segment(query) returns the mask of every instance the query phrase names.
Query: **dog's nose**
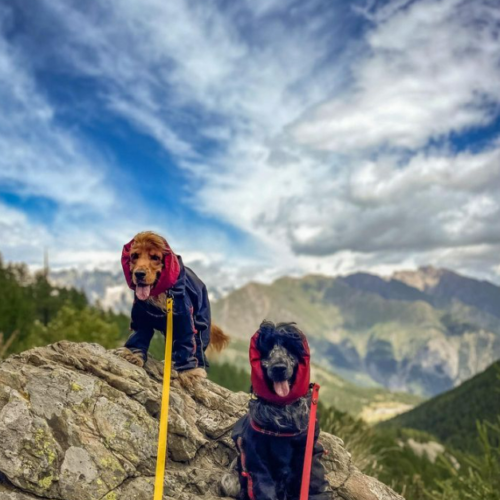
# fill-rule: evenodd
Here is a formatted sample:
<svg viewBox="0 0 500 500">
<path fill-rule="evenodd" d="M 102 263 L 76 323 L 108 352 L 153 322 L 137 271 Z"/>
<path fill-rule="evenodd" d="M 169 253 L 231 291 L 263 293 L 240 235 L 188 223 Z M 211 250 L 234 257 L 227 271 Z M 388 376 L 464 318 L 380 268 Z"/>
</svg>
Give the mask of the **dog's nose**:
<svg viewBox="0 0 500 500">
<path fill-rule="evenodd" d="M 138 270 L 134 272 L 134 274 L 137 280 L 141 280 L 145 278 L 147 272 Z"/>
<path fill-rule="evenodd" d="M 276 364 L 278 365 L 274 365 L 272 368 L 273 375 L 277 376 L 284 375 L 286 371 L 287 367 L 285 364 Z"/>
</svg>

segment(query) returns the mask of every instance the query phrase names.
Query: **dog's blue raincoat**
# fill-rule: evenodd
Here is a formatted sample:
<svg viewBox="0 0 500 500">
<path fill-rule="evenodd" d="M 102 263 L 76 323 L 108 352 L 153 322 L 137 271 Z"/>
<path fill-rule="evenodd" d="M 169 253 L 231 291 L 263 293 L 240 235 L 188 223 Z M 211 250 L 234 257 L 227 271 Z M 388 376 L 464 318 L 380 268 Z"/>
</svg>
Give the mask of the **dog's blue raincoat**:
<svg viewBox="0 0 500 500">
<path fill-rule="evenodd" d="M 191 269 L 183 265 L 181 257 L 177 256 L 180 266 L 180 272 L 178 278 L 173 287 L 169 291 L 174 295 L 174 310 L 173 327 L 174 331 L 173 346 L 173 356 L 174 368 L 178 371 L 183 371 L 199 367 L 208 368 L 208 362 L 205 357 L 205 351 L 210 341 L 210 327 L 211 323 L 210 306 L 207 290 L 205 285 Z M 147 352 L 155 330 L 161 331 L 165 336 L 166 316 L 164 312 L 149 302 L 140 300 L 135 297 L 131 317 L 131 328 L 133 332 L 128 339 L 125 346 L 133 352 L 141 355 L 146 362 Z"/>
</svg>

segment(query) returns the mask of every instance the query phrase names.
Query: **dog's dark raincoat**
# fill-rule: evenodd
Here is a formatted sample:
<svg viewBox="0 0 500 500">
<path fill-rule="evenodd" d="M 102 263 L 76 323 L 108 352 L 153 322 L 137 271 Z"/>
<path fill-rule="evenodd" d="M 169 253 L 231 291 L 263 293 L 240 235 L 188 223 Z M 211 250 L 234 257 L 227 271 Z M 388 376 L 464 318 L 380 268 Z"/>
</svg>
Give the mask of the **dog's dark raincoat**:
<svg viewBox="0 0 500 500">
<path fill-rule="evenodd" d="M 241 488 L 240 499 L 245 500 L 299 500 L 307 435 L 307 429 L 301 432 L 278 432 L 260 427 L 247 414 L 236 423 L 232 436 L 239 452 L 237 467 L 240 479 Z M 328 485 L 325 479 L 325 470 L 320 460 L 324 452 L 323 446 L 317 441 L 320 431 L 318 421 L 316 421 L 309 494 L 309 500 L 328 500 L 333 497 L 326 490 Z M 255 395 L 264 399 L 271 398 L 271 404 L 276 403 L 276 398 L 270 396 L 270 391 L 264 377 L 256 347 L 257 332 L 252 339 L 250 349 L 250 356 L 252 372 L 252 388 Z M 294 388 L 301 388 L 298 392 L 292 388 L 295 400 L 306 396 L 310 404 L 309 385 L 309 355 L 303 363 L 299 367 L 299 378 Z M 304 341 L 307 352 L 309 354 L 308 343 Z M 288 398 L 285 405 L 293 402 Z M 303 383 L 306 378 L 307 384 Z"/>
<path fill-rule="evenodd" d="M 174 368 L 178 371 L 183 371 L 199 367 L 208 368 L 208 362 L 205 357 L 205 351 L 210 341 L 210 329 L 211 323 L 210 306 L 207 290 L 204 284 L 191 269 L 183 265 L 181 257 L 173 254 L 167 244 L 169 252 L 165 256 L 165 265 L 161 277 L 150 295 L 157 295 L 161 293 L 171 291 L 174 298 L 173 337 L 173 354 Z M 166 314 L 150 302 L 139 300 L 135 295 L 131 316 L 131 327 L 132 333 L 126 342 L 125 347 L 147 359 L 147 352 L 155 330 L 161 331 L 165 336 L 166 324 Z M 127 282 L 131 289 L 135 288 L 132 282 L 129 264 L 132 241 L 124 247 L 122 258 L 122 264 Z"/>
</svg>

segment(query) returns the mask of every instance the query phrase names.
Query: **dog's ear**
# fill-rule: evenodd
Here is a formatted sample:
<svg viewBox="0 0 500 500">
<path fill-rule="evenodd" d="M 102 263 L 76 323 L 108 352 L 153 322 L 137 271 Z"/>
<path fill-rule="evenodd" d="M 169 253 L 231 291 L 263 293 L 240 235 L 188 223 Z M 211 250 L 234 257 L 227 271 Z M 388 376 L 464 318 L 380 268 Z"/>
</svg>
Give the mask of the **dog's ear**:
<svg viewBox="0 0 500 500">
<path fill-rule="evenodd" d="M 305 358 L 307 354 L 304 344 L 303 338 L 296 336 L 289 336 L 291 337 L 286 337 L 284 343 L 287 350 L 302 362 Z"/>
<path fill-rule="evenodd" d="M 276 327 L 277 331 L 281 338 L 281 342 L 287 350 L 301 361 L 303 361 L 307 354 L 305 343 L 306 339 L 304 333 L 297 327 L 295 323 L 279 323 Z"/>
<path fill-rule="evenodd" d="M 259 328 L 259 335 L 257 341 L 257 348 L 261 354 L 265 356 L 268 353 L 272 350 L 276 341 L 275 334 L 276 336 L 276 329 L 274 323 L 264 320 L 261 324 Z"/>
</svg>

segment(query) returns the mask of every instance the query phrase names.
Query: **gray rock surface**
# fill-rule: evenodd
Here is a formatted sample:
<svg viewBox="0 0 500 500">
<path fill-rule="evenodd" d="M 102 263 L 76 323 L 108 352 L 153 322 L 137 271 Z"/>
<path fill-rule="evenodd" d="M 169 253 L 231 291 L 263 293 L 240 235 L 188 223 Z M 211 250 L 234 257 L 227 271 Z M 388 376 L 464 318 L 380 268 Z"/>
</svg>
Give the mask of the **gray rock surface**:
<svg viewBox="0 0 500 500">
<path fill-rule="evenodd" d="M 63 341 L 46 347 L 33 349 L 11 357 L 0 364 L 0 500 L 58 499 L 63 500 L 152 500 L 153 489 L 163 368 L 161 363 L 151 359 L 144 369 L 134 366 L 98 345 Z M 230 436 L 232 426 L 246 410 L 248 398 L 244 393 L 234 393 L 206 380 L 188 393 L 175 377 L 172 382 L 169 428 L 169 452 L 164 498 L 185 500 L 221 498 L 220 482 L 236 455 Z M 403 500 L 400 496 L 374 479 L 361 474 L 352 463 L 350 455 L 339 438 L 323 433 L 320 438 L 328 452 L 323 459 L 332 489 L 332 499 L 359 500 Z"/>
</svg>

